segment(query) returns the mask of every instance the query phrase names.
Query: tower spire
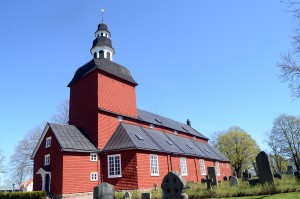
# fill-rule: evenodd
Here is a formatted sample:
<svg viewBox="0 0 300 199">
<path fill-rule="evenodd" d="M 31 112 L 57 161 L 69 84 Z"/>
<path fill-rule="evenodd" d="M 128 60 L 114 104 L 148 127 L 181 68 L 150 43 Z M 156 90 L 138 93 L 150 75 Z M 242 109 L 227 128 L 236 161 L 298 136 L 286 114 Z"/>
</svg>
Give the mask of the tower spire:
<svg viewBox="0 0 300 199">
<path fill-rule="evenodd" d="M 112 57 L 115 53 L 113 46 L 112 48 L 112 43 L 110 39 L 111 35 L 111 34 L 108 29 L 107 25 L 103 22 L 104 21 L 104 17 L 103 16 L 105 11 L 102 7 L 100 16 L 102 17 L 102 22 L 98 25 L 98 28 L 96 32 L 95 33 L 95 39 L 94 39 L 92 47 L 90 51 L 93 57 L 96 58 L 105 58 L 112 61 Z"/>
<path fill-rule="evenodd" d="M 101 22 L 102 21 L 103 24 L 104 22 L 104 16 L 103 16 L 105 11 L 102 7 L 101 12 L 100 16 L 102 17 L 102 18 Z"/>
</svg>

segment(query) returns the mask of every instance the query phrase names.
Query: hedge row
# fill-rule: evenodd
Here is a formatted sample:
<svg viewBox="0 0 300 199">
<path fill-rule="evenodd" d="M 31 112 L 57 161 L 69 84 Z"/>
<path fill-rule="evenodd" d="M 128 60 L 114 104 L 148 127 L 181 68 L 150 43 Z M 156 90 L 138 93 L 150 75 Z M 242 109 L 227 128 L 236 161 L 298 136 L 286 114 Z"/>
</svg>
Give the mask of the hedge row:
<svg viewBox="0 0 300 199">
<path fill-rule="evenodd" d="M 12 192 L 4 193 L 0 193 L 0 199 L 45 199 L 46 197 L 46 193 L 43 191 L 34 191 L 32 192 Z"/>
</svg>

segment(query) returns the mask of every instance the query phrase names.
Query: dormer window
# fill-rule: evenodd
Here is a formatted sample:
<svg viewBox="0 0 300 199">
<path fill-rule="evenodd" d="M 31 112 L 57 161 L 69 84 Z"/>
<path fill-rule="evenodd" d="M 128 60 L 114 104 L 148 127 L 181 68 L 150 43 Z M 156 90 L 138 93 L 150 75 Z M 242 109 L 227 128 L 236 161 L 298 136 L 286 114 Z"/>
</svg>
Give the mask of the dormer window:
<svg viewBox="0 0 300 199">
<path fill-rule="evenodd" d="M 123 117 L 121 116 L 117 116 L 118 121 L 122 122 L 123 121 Z"/>
<path fill-rule="evenodd" d="M 178 135 L 178 132 L 175 130 L 174 129 L 174 134 L 177 135 Z"/>
<path fill-rule="evenodd" d="M 45 148 L 49 148 L 51 145 L 51 143 L 52 137 L 47 137 L 46 140 L 46 144 Z"/>
<path fill-rule="evenodd" d="M 97 52 L 94 53 L 94 58 L 97 58 Z"/>
<path fill-rule="evenodd" d="M 103 36 L 103 33 L 101 33 L 101 36 Z"/>
<path fill-rule="evenodd" d="M 154 128 L 154 124 L 150 124 L 150 128 L 154 129 L 152 128 Z"/>
</svg>

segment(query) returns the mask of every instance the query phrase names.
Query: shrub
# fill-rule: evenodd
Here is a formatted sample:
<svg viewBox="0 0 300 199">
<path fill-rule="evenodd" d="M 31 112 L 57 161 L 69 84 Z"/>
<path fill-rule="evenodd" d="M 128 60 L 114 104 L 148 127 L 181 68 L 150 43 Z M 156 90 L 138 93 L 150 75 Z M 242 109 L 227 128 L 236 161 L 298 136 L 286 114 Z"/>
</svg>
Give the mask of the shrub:
<svg viewBox="0 0 300 199">
<path fill-rule="evenodd" d="M 0 193 L 0 199 L 45 199 L 46 197 L 46 193 L 42 191 L 35 191 L 33 192 L 12 192 L 4 193 Z"/>
</svg>

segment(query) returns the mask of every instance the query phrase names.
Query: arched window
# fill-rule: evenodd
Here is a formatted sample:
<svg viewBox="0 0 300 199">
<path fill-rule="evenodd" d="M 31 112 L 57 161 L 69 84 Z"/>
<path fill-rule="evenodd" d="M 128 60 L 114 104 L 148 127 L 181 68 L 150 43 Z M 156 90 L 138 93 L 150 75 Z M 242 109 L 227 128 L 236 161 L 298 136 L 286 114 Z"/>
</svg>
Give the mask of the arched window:
<svg viewBox="0 0 300 199">
<path fill-rule="evenodd" d="M 111 56 L 110 52 L 107 52 L 106 56 L 107 54 L 106 58 L 107 56 L 107 59 L 111 60 Z"/>
<path fill-rule="evenodd" d="M 103 36 L 103 33 L 101 33 L 101 36 Z"/>
<path fill-rule="evenodd" d="M 99 52 L 99 58 L 104 58 L 104 52 L 105 51 L 101 50 Z"/>
<path fill-rule="evenodd" d="M 94 53 L 94 58 L 97 58 L 97 52 Z"/>
</svg>

